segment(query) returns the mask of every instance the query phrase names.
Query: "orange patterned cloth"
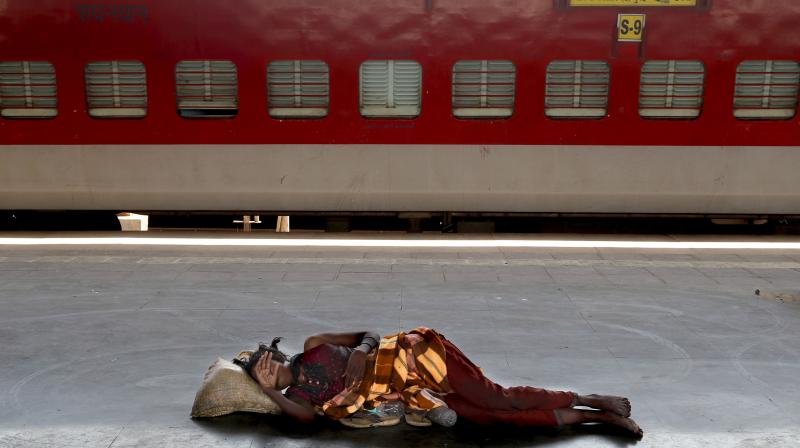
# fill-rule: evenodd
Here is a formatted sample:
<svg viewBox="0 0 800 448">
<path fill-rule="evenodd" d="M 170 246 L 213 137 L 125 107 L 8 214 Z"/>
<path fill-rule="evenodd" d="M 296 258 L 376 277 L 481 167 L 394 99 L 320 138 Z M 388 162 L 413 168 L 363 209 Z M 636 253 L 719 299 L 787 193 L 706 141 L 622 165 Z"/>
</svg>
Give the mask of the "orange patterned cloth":
<svg viewBox="0 0 800 448">
<path fill-rule="evenodd" d="M 445 348 L 438 333 L 425 327 L 419 327 L 407 333 L 402 332 L 382 338 L 377 352 L 373 351 L 370 356 L 371 362 L 358 389 L 346 389 L 323 404 L 322 409 L 326 416 L 339 420 L 366 406 L 371 407 L 384 396 L 398 392 L 407 408 L 428 410 L 441 406 L 442 402 L 434 398 L 427 392 L 446 393 L 450 391 L 447 375 Z"/>
</svg>

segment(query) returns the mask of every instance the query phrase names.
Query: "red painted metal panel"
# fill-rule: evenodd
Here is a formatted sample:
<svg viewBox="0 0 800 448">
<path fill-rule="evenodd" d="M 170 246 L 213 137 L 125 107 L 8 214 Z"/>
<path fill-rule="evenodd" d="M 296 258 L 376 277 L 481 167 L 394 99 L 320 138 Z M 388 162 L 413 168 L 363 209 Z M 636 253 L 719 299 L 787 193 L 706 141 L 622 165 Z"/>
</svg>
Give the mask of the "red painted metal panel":
<svg viewBox="0 0 800 448">
<path fill-rule="evenodd" d="M 798 146 L 800 120 L 746 122 L 733 118 L 732 107 L 736 66 L 744 59 L 800 59 L 800 2 L 793 0 L 713 0 L 707 8 L 625 8 L 627 12 L 648 13 L 644 44 L 614 42 L 617 8 L 559 8 L 554 0 L 373 0 L 365 3 L 352 0 L 307 1 L 303 0 L 140 0 L 123 5 L 106 0 L 7 0 L 0 3 L 0 60 L 49 60 L 56 68 L 59 99 L 59 117 L 47 120 L 0 120 L 0 144 L 197 144 L 201 143 L 484 144 L 644 145 L 733 145 Z M 637 114 L 640 68 L 646 59 L 688 59 L 704 61 L 707 71 L 704 109 L 700 118 L 688 121 L 644 120 Z M 600 120 L 551 120 L 544 116 L 544 82 L 547 63 L 557 59 L 607 59 L 611 68 L 611 89 L 608 118 Z M 451 115 L 452 64 L 461 59 L 508 59 L 518 67 L 515 115 L 505 120 L 458 120 Z M 412 120 L 364 119 L 358 112 L 358 69 L 365 59 L 415 59 L 423 68 L 422 115 Z M 320 59 L 330 66 L 330 112 L 324 119 L 278 120 L 269 117 L 266 98 L 266 63 L 280 59 Z M 176 112 L 174 64 L 184 59 L 223 59 L 235 62 L 239 76 L 239 115 L 230 119 L 183 119 Z M 100 60 L 141 60 L 147 68 L 149 113 L 145 119 L 101 120 L 87 115 L 83 74 L 85 63 Z"/>
</svg>

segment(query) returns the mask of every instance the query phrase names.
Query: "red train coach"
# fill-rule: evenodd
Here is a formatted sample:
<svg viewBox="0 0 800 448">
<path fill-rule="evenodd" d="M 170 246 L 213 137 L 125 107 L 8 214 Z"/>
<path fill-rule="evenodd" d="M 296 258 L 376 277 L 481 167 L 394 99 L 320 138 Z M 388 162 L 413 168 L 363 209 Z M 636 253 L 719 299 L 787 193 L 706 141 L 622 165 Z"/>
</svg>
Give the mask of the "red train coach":
<svg viewBox="0 0 800 448">
<path fill-rule="evenodd" d="M 130 0 L 0 0 L 0 209 L 209 210 L 310 211 L 440 211 L 558 213 L 800 214 L 800 153 L 796 113 L 800 70 L 800 2 L 793 0 L 333 0 L 318 2 L 290 0 Z"/>
</svg>

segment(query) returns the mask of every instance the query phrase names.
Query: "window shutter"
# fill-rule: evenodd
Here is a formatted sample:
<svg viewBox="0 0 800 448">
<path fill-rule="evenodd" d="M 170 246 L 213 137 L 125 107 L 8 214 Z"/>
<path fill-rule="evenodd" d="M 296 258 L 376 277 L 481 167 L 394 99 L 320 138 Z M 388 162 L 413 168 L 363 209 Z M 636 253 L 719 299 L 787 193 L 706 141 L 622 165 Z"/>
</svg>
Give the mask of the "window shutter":
<svg viewBox="0 0 800 448">
<path fill-rule="evenodd" d="M 662 61 L 647 61 L 642 68 L 640 82 L 639 111 L 641 116 L 647 118 L 662 118 L 685 119 L 697 118 L 701 113 L 703 101 L 705 70 L 701 61 L 686 61 L 664 60 Z"/>
<path fill-rule="evenodd" d="M 797 106 L 798 88 L 800 81 L 800 66 L 797 62 L 791 61 L 761 60 L 763 61 L 743 61 L 737 68 L 736 82 L 734 100 L 734 116 L 741 119 L 789 119 L 795 116 Z"/>
<path fill-rule="evenodd" d="M 103 61 L 88 63 L 85 68 L 85 77 L 88 111 L 91 116 L 96 117 L 125 118 L 144 117 L 147 113 L 147 97 L 146 74 L 144 65 L 138 61 Z"/>
<path fill-rule="evenodd" d="M 222 118 L 235 116 L 238 112 L 238 82 L 236 66 L 231 61 L 219 60 L 198 60 L 196 61 L 180 61 L 176 67 L 176 82 L 178 109 L 179 114 L 184 117 L 215 117 Z"/>
<path fill-rule="evenodd" d="M 452 103 L 454 116 L 461 118 L 509 118 L 513 113 L 515 101 L 515 66 L 511 61 L 495 60 L 463 60 L 456 63 L 453 68 L 452 87 Z"/>
<path fill-rule="evenodd" d="M 580 60 L 570 61 L 552 61 L 547 68 L 545 108 L 546 115 L 552 118 L 603 118 L 607 114 L 610 74 L 609 65 L 604 61 L 584 61 Z"/>
<path fill-rule="evenodd" d="M 51 118 L 57 116 L 57 91 L 55 70 L 51 63 L 43 61 L 13 61 L 9 62 L 0 62 L 0 113 L 7 118 Z"/>
<path fill-rule="evenodd" d="M 327 116 L 329 104 L 329 68 L 325 62 L 316 60 L 283 60 L 270 63 L 267 68 L 268 98 L 269 114 L 276 118 L 313 118 Z"/>
<path fill-rule="evenodd" d="M 368 117 L 396 117 L 411 118 L 419 115 L 421 108 L 421 65 L 415 61 L 397 60 L 373 60 L 362 63 L 360 73 L 360 104 L 361 114 Z"/>
</svg>

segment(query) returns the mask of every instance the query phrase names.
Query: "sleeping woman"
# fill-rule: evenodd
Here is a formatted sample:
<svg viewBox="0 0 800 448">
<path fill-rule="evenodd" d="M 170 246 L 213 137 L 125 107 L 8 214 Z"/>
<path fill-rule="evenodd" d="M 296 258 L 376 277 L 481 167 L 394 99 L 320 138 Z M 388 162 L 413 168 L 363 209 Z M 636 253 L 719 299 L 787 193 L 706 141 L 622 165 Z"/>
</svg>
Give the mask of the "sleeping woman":
<svg viewBox="0 0 800 448">
<path fill-rule="evenodd" d="M 572 392 L 547 390 L 533 387 L 503 387 L 493 382 L 451 342 L 434 330 L 421 327 L 408 332 L 382 337 L 373 332 L 363 332 L 315 335 L 306 339 L 302 353 L 290 359 L 277 348 L 277 337 L 271 346 L 262 345 L 259 350 L 239 362 L 286 415 L 303 422 L 312 422 L 318 413 L 337 420 L 346 419 L 359 411 L 373 408 L 386 400 L 402 400 L 406 410 L 406 422 L 426 427 L 432 422 L 451 427 L 458 418 L 481 424 L 509 424 L 521 426 L 547 426 L 556 427 L 586 423 L 605 423 L 621 427 L 640 438 L 644 433 L 630 417 L 631 407 L 628 398 L 602 395 L 582 395 Z"/>
</svg>

